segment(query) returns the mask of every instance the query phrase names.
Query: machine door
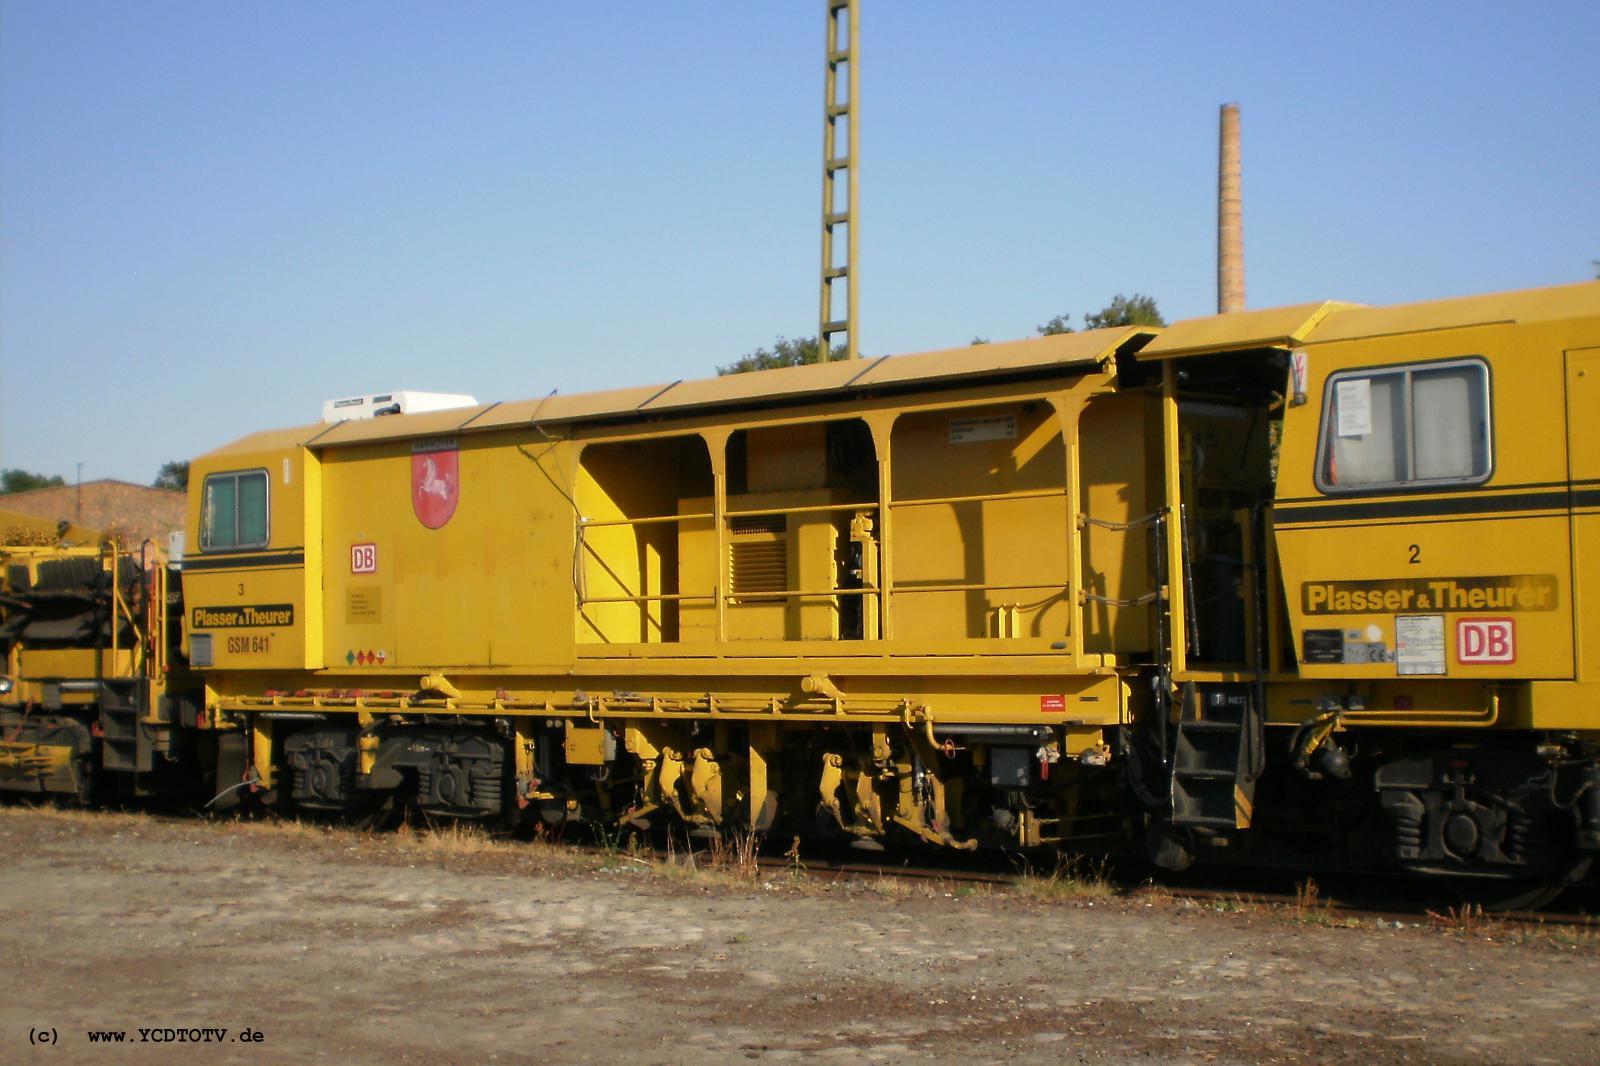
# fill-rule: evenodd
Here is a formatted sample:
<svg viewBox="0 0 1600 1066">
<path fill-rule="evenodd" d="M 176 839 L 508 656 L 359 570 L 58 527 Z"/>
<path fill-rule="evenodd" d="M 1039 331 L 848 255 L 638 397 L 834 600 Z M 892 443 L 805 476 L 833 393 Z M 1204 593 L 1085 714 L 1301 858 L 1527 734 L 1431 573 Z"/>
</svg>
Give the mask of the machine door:
<svg viewBox="0 0 1600 1066">
<path fill-rule="evenodd" d="M 1571 679 L 1575 674 L 1574 574 L 1565 417 L 1555 397 L 1569 369 L 1511 324 L 1356 339 L 1313 349 L 1311 402 L 1287 414 L 1274 527 L 1300 673 L 1311 678 L 1393 681 L 1397 700 L 1415 698 L 1415 684 L 1430 678 L 1495 681 Z M 1570 412 L 1575 428 L 1597 408 L 1589 383 L 1600 369 L 1591 358 Z M 1594 457 L 1597 429 L 1582 425 L 1572 447 Z"/>
<path fill-rule="evenodd" d="M 1584 348 L 1566 352 L 1566 386 L 1569 477 L 1572 483 L 1573 590 L 1578 655 L 1577 672 L 1580 681 L 1600 681 L 1600 418 L 1600 348 Z"/>
</svg>

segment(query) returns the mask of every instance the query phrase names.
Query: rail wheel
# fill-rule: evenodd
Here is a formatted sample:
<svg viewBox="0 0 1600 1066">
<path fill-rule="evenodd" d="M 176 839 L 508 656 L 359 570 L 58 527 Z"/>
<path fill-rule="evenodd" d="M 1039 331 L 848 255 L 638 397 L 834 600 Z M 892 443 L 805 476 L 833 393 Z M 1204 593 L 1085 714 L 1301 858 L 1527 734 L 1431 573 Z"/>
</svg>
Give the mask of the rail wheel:
<svg viewBox="0 0 1600 1066">
<path fill-rule="evenodd" d="M 1468 882 L 1457 882 L 1452 885 L 1453 894 L 1463 903 L 1480 905 L 1487 912 L 1500 912 L 1536 910 L 1550 904 L 1569 887 L 1586 877 L 1593 863 L 1592 857 L 1585 857 L 1566 867 L 1544 874 L 1498 881 L 1473 880 Z"/>
</svg>

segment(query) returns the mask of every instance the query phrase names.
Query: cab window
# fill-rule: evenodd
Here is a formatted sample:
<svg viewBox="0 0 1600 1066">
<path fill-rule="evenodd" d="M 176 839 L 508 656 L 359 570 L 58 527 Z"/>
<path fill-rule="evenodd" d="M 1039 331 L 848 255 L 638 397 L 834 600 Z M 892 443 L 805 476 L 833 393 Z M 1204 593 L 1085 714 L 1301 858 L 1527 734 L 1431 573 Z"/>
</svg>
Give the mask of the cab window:
<svg viewBox="0 0 1600 1066">
<path fill-rule="evenodd" d="M 1374 370 L 1346 371 L 1330 376 L 1324 395 L 1316 480 L 1317 488 L 1326 493 L 1376 489 L 1477 484 L 1487 479 L 1492 469 L 1490 382 L 1485 362 L 1469 359 Z"/>
<path fill-rule="evenodd" d="M 204 484 L 201 535 L 201 550 L 222 550 L 265 546 L 268 542 L 268 478 L 266 472 L 258 470 L 207 475 Z"/>
</svg>

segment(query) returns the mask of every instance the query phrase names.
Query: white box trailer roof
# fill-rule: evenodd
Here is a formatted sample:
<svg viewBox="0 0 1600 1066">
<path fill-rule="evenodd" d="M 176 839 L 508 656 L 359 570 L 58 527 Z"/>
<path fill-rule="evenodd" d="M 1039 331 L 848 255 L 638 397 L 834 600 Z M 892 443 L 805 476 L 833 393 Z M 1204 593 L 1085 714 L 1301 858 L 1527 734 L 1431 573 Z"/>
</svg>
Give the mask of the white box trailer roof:
<svg viewBox="0 0 1600 1066">
<path fill-rule="evenodd" d="M 323 402 L 322 422 L 335 422 L 354 419 L 366 419 L 389 414 L 417 413 L 478 405 L 476 399 L 470 395 L 436 393 L 416 391 L 394 391 L 334 399 Z"/>
</svg>

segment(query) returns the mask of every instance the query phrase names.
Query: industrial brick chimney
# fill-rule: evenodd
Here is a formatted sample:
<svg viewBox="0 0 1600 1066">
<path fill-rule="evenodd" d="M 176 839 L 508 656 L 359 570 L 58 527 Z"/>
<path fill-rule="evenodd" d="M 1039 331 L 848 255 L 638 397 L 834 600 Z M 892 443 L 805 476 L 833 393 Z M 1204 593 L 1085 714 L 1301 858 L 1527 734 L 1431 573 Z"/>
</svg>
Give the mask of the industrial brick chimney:
<svg viewBox="0 0 1600 1066">
<path fill-rule="evenodd" d="M 1218 191 L 1218 268 L 1217 283 L 1218 313 L 1230 313 L 1245 310 L 1245 285 L 1242 222 L 1241 171 L 1239 132 L 1239 108 L 1237 104 L 1223 104 L 1220 116 Z"/>
</svg>

